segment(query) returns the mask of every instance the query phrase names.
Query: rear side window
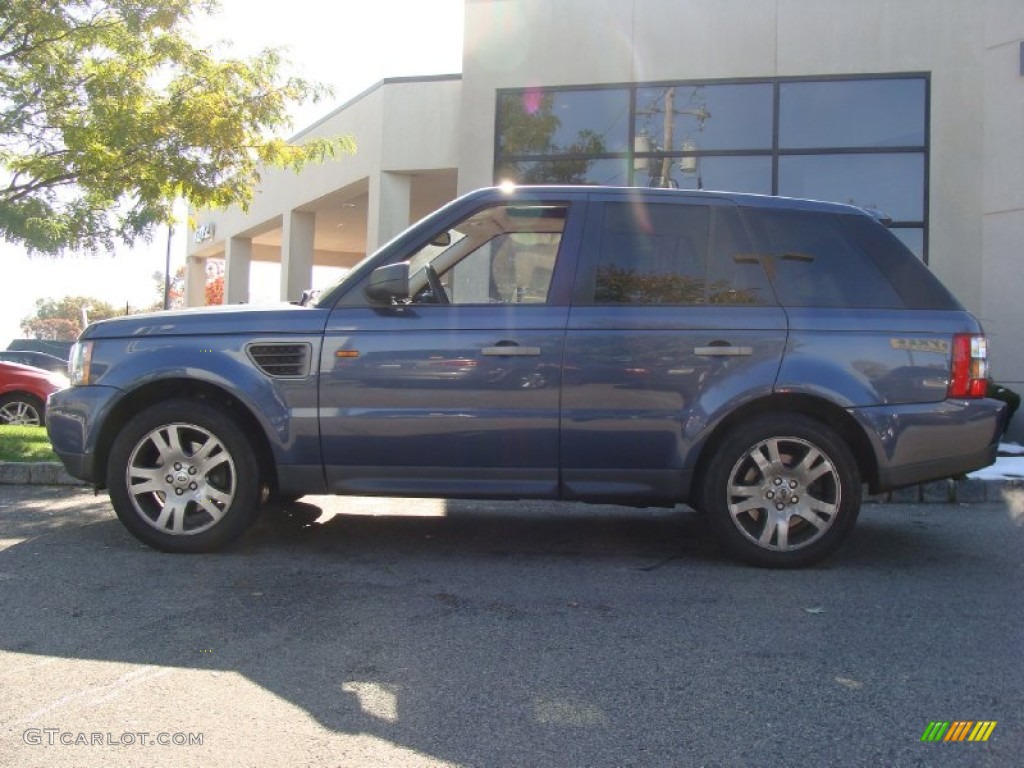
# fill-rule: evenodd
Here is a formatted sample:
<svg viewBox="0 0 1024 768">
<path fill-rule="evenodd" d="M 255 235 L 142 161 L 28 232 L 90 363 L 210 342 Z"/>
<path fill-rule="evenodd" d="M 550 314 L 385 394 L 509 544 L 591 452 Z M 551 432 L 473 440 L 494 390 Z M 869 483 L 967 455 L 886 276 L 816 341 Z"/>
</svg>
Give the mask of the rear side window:
<svg viewBox="0 0 1024 768">
<path fill-rule="evenodd" d="M 761 260 L 783 306 L 802 307 L 868 308 L 905 308 L 904 302 L 876 261 L 847 228 L 847 220 L 858 217 L 845 214 L 801 211 L 745 209 L 744 214 L 761 244 Z"/>
<path fill-rule="evenodd" d="M 946 310 L 959 310 L 963 308 L 958 301 L 930 270 L 893 233 L 869 217 L 848 216 L 845 223 L 850 234 L 870 255 L 901 297 L 905 306 L 911 309 Z"/>
<path fill-rule="evenodd" d="M 580 283 L 593 287 L 580 293 L 582 303 L 647 305 L 658 304 L 695 306 L 717 304 L 761 305 L 775 302 L 761 266 L 752 259 L 750 244 L 733 206 L 634 203 L 604 203 L 599 236 L 594 262 L 584 266 L 589 275 Z"/>
</svg>

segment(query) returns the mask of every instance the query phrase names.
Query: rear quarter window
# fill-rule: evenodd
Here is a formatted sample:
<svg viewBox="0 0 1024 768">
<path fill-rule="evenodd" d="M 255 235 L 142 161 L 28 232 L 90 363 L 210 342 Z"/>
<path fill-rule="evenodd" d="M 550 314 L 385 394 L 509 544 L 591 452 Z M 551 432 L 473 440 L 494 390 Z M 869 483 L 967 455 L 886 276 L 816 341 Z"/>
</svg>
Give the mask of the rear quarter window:
<svg viewBox="0 0 1024 768">
<path fill-rule="evenodd" d="M 910 309 L 933 310 L 961 310 L 962 306 L 954 296 L 915 254 L 889 230 L 869 217 L 847 216 L 845 225 L 851 236 L 869 254 L 900 296 L 905 306 Z"/>
<path fill-rule="evenodd" d="M 861 240 L 850 232 L 847 220 L 860 217 L 848 214 L 804 211 L 744 209 L 744 215 L 760 244 L 759 255 L 780 302 L 783 306 L 802 307 L 905 309 L 904 301 L 876 260 L 868 253 Z M 872 220 L 864 217 L 866 223 L 873 224 Z"/>
</svg>

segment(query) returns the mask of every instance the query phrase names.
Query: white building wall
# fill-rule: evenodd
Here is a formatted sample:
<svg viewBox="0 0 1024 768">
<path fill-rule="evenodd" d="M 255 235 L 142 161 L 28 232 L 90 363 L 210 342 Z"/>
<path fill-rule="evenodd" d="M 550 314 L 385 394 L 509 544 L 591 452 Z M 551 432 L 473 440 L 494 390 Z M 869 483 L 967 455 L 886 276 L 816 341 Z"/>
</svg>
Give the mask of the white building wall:
<svg viewBox="0 0 1024 768">
<path fill-rule="evenodd" d="M 984 74 L 983 107 L 980 117 L 984 151 L 980 155 L 983 177 L 982 301 L 980 312 L 991 338 L 994 375 L 1019 392 L 1024 392 L 1024 345 L 1020 340 L 1024 327 L 1024 301 L 1020 298 L 1024 284 L 1024 71 L 1024 52 L 1024 3 L 1017 0 L 995 0 L 988 4 L 985 21 L 983 67 Z"/>
</svg>

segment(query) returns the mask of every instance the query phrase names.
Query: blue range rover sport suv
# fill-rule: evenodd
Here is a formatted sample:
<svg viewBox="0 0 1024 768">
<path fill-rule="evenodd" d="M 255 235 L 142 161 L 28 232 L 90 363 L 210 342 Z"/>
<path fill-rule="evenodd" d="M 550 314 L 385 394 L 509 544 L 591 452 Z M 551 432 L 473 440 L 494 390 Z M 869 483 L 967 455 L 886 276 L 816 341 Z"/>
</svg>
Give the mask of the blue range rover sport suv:
<svg viewBox="0 0 1024 768">
<path fill-rule="evenodd" d="M 109 492 L 114 510 L 133 535 L 161 551 L 188 552 L 215 550 L 244 533 L 266 498 L 322 493 L 492 499 L 545 498 L 650 506 L 685 503 L 705 513 L 728 551 L 761 566 L 802 566 L 832 553 L 854 526 L 864 490 L 878 492 L 971 471 L 994 461 L 1004 405 L 986 397 L 987 349 L 981 326 L 902 243 L 866 212 L 849 206 L 751 195 L 594 187 L 522 187 L 480 190 L 459 198 L 399 235 L 320 296 L 315 306 L 225 307 L 119 318 L 92 324 L 72 351 L 73 386 L 50 397 L 47 423 L 53 446 L 71 474 Z"/>
</svg>

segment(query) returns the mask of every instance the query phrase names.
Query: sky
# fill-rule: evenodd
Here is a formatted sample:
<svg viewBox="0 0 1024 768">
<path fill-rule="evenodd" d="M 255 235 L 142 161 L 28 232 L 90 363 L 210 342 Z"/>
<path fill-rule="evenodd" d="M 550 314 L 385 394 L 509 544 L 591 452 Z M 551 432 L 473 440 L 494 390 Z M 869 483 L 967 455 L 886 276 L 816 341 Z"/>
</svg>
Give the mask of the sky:
<svg viewBox="0 0 1024 768">
<path fill-rule="evenodd" d="M 193 29 L 196 43 L 225 45 L 224 55 L 247 55 L 269 47 L 283 48 L 289 72 L 332 86 L 333 96 L 317 104 L 306 104 L 293 112 L 294 133 L 385 78 L 456 73 L 462 68 L 463 0 L 286 0 L 220 0 L 221 10 L 214 15 L 196 18 Z M 0 349 L 21 336 L 20 321 L 34 313 L 36 299 L 83 295 L 99 298 L 121 308 L 127 304 L 135 308 L 152 304 L 159 296 L 153 273 L 164 270 L 167 245 L 167 229 L 156 230 L 152 242 L 109 254 L 28 257 L 22 249 L 0 240 Z M 253 301 L 272 301 L 276 295 L 276 266 L 253 265 Z M 184 263 L 188 232 L 180 225 L 171 235 L 172 272 Z"/>
</svg>

